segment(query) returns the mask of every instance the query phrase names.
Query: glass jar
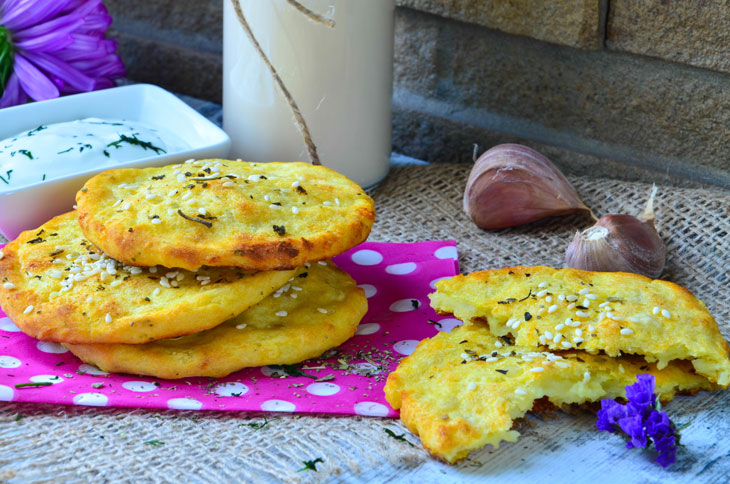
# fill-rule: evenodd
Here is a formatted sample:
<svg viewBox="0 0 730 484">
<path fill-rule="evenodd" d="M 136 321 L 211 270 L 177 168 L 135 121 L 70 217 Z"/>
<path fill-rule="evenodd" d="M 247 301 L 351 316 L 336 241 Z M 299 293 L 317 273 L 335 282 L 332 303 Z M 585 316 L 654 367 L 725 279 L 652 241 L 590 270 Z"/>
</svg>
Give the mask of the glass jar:
<svg viewBox="0 0 730 484">
<path fill-rule="evenodd" d="M 347 176 L 364 187 L 372 186 L 387 175 L 391 148 L 391 108 L 392 88 L 394 0 L 299 0 L 295 3 L 285 0 L 224 0 L 223 97 L 223 127 L 232 139 L 231 156 L 251 161 L 310 161 L 303 135 L 295 121 L 291 107 L 275 82 L 269 69 L 247 35 L 231 3 L 239 1 L 245 18 L 255 37 L 297 105 L 308 128 L 322 164 Z M 301 5 L 314 15 L 309 14 L 295 4 Z M 317 14 L 323 21 L 312 19 Z"/>
</svg>

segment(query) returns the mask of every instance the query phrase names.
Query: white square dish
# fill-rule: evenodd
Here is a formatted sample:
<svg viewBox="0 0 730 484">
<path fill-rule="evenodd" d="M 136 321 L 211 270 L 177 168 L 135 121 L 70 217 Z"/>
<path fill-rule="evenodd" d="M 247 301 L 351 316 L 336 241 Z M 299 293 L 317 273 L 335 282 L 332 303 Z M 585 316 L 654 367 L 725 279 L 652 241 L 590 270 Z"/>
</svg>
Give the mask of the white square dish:
<svg viewBox="0 0 730 484">
<path fill-rule="evenodd" d="M 9 239 L 14 239 L 19 233 L 39 226 L 54 216 L 72 210 L 76 193 L 91 176 L 110 168 L 162 166 L 193 158 L 225 158 L 228 154 L 231 142 L 226 133 L 171 93 L 157 86 L 146 84 L 132 85 L 73 95 L 46 101 L 0 109 L 0 141 L 22 132 L 36 128 L 40 125 L 90 118 L 110 118 L 141 122 L 154 127 L 163 128 L 184 140 L 191 148 L 183 150 L 110 165 L 106 164 L 91 169 L 75 170 L 70 166 L 67 174 L 62 177 L 0 192 L 0 232 Z"/>
</svg>

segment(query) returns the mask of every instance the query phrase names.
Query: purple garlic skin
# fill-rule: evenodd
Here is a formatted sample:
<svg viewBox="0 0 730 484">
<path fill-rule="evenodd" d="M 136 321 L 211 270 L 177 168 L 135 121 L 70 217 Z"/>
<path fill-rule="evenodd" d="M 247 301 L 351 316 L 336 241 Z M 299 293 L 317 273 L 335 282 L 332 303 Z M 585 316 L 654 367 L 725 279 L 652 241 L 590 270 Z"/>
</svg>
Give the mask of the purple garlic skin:
<svg viewBox="0 0 730 484">
<path fill-rule="evenodd" d="M 657 189 L 654 189 L 643 216 L 639 218 L 629 215 L 609 215 L 601 217 L 594 226 L 576 234 L 566 251 L 566 266 L 584 270 L 607 272 L 628 272 L 640 274 L 655 279 L 660 276 L 665 266 L 666 250 L 664 243 L 654 227 L 653 199 Z"/>
<path fill-rule="evenodd" d="M 531 148 L 516 144 L 503 144 L 494 147 L 482 154 L 475 163 L 468 178 L 463 201 L 464 211 L 477 226 L 486 229 L 499 229 L 533 222 L 549 216 L 562 215 L 582 210 L 590 212 L 580 199 L 574 188 L 557 167 L 544 156 Z"/>
</svg>

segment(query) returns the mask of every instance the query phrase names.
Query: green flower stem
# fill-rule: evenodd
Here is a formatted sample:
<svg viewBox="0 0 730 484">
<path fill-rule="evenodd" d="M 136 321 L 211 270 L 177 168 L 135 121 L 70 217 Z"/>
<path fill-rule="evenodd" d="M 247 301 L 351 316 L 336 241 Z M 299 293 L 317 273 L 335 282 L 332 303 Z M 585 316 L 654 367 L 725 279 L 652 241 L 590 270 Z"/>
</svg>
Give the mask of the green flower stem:
<svg viewBox="0 0 730 484">
<path fill-rule="evenodd" d="M 13 50 L 10 38 L 10 33 L 4 27 L 0 26 L 0 96 L 3 94 L 8 80 L 12 72 L 13 62 Z"/>
</svg>

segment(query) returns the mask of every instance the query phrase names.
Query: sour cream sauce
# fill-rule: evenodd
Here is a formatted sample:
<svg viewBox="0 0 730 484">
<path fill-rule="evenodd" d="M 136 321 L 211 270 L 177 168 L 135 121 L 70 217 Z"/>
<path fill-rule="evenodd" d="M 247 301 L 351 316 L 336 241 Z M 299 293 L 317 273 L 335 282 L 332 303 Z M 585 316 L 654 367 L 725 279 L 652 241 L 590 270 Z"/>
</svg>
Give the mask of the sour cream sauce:
<svg viewBox="0 0 730 484">
<path fill-rule="evenodd" d="M 171 154 L 190 147 L 173 135 L 140 122 L 115 119 L 86 118 L 88 119 L 44 125 L 0 141 L 0 192 L 83 172 L 102 166 L 112 167 L 121 163 L 159 155 Z"/>
</svg>

